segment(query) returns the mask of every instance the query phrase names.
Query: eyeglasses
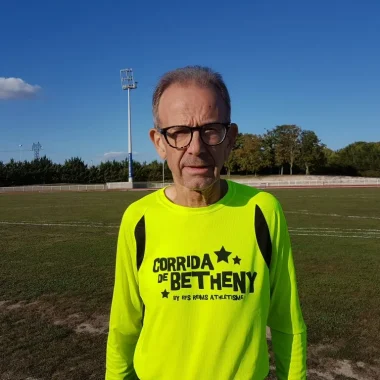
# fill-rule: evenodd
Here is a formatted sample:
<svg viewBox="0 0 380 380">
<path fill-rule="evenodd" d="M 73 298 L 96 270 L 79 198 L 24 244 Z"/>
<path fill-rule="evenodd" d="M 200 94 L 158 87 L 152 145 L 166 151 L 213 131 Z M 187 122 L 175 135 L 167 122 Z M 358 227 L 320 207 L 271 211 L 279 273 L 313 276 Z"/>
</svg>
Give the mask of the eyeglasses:
<svg viewBox="0 0 380 380">
<path fill-rule="evenodd" d="M 168 144 L 172 147 L 178 149 L 183 149 L 189 146 L 192 140 L 194 131 L 199 131 L 201 139 L 205 144 L 211 146 L 215 146 L 221 144 L 225 139 L 229 129 L 231 125 L 230 123 L 209 123 L 202 126 L 197 127 L 181 126 L 173 126 L 162 129 L 157 127 L 158 132 L 162 134 L 165 138 Z"/>
</svg>

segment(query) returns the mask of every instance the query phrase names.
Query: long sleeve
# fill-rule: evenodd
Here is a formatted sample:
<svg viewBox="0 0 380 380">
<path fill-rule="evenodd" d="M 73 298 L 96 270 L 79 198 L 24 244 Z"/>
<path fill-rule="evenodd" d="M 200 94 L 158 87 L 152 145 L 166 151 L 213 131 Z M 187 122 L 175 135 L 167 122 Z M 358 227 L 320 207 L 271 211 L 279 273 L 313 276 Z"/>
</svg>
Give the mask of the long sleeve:
<svg viewBox="0 0 380 380">
<path fill-rule="evenodd" d="M 135 242 L 128 233 L 131 222 L 128 218 L 126 211 L 121 224 L 118 239 L 117 248 L 114 289 L 110 316 L 109 331 L 106 356 L 106 380 L 137 379 L 133 364 L 133 358 L 135 349 L 140 333 L 142 326 L 142 321 L 143 305 L 139 294 L 137 272 L 135 249 Z"/>
<path fill-rule="evenodd" d="M 306 359 L 307 333 L 300 305 L 297 287 L 296 276 L 292 254 L 291 244 L 286 221 L 281 206 L 278 204 L 278 209 L 274 211 L 274 216 L 275 222 L 272 229 L 273 237 L 273 254 L 270 269 L 271 295 L 270 307 L 268 321 L 268 325 L 271 329 L 272 335 L 272 341 L 276 364 L 276 372 L 279 380 L 287 379 L 298 380 L 306 379 Z"/>
<path fill-rule="evenodd" d="M 292 380 L 302 380 L 307 378 L 306 373 L 306 364 L 307 354 L 306 350 L 307 342 L 307 336 L 306 331 L 299 334 L 288 334 L 276 331 L 277 330 L 271 329 L 272 340 L 272 344 L 275 357 L 276 367 L 276 375 L 279 380 L 291 379 Z"/>
</svg>

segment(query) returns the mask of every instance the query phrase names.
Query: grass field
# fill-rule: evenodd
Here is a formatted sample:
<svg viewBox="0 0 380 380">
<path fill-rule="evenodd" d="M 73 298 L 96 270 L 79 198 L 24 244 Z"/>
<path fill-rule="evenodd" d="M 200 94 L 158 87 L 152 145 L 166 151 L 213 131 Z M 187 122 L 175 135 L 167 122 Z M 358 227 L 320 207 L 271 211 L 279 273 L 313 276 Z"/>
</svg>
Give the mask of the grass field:
<svg viewBox="0 0 380 380">
<path fill-rule="evenodd" d="M 0 194 L 0 379 L 20 380 L 25 379 L 102 379 L 104 375 L 105 350 L 108 316 L 112 293 L 117 232 L 121 216 L 128 204 L 146 194 L 145 192 L 94 192 L 90 193 Z M 308 331 L 309 348 L 308 353 L 309 379 L 380 379 L 380 189 L 295 189 L 273 191 L 283 204 L 292 240 L 301 302 Z"/>
</svg>

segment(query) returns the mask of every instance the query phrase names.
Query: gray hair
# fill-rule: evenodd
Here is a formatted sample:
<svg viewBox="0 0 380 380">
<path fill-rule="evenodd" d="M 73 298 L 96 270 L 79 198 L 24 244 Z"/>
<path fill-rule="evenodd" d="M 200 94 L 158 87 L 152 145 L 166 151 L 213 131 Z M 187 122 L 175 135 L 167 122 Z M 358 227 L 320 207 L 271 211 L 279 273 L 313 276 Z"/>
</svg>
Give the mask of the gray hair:
<svg viewBox="0 0 380 380">
<path fill-rule="evenodd" d="M 168 72 L 161 77 L 154 91 L 152 100 L 154 123 L 155 127 L 158 127 L 159 123 L 158 108 L 160 99 L 164 91 L 172 84 L 179 84 L 186 85 L 190 83 L 193 83 L 201 87 L 207 87 L 214 88 L 224 101 L 227 107 L 228 122 L 230 121 L 231 115 L 231 102 L 229 93 L 227 88 L 221 75 L 210 68 L 201 66 L 188 66 L 183 68 L 179 68 Z"/>
</svg>

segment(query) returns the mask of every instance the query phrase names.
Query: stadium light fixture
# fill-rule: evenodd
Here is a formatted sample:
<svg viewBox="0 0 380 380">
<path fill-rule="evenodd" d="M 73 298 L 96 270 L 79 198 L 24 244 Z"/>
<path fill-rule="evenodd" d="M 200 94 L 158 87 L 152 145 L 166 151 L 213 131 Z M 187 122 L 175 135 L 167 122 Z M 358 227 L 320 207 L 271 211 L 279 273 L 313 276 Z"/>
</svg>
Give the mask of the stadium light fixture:
<svg viewBox="0 0 380 380">
<path fill-rule="evenodd" d="M 128 90 L 128 165 L 129 163 L 128 172 L 128 181 L 133 183 L 132 155 L 132 146 L 131 123 L 131 117 L 130 94 L 130 90 L 137 89 L 137 82 L 134 81 L 133 74 L 133 70 L 130 68 L 120 70 L 120 75 L 122 90 Z"/>
</svg>

